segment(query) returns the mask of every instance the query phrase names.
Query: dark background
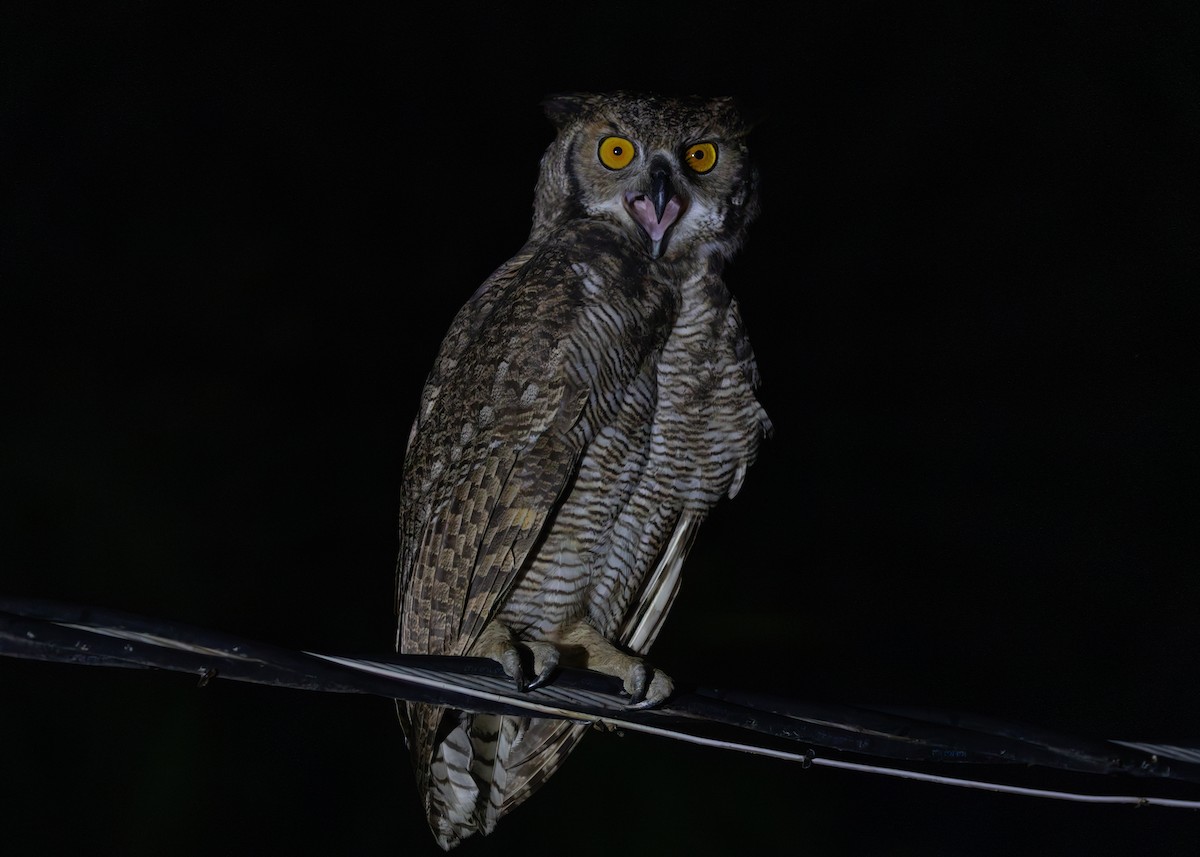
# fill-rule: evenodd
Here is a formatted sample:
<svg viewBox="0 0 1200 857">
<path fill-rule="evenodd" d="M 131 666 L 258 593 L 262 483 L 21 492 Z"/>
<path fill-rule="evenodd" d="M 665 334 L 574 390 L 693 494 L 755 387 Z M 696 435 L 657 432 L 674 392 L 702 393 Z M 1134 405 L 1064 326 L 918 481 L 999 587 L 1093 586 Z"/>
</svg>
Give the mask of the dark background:
<svg viewBox="0 0 1200 857">
<path fill-rule="evenodd" d="M 395 519 L 404 444 L 424 376 L 454 311 L 525 238 L 538 159 L 552 134 L 537 103 L 551 91 L 618 89 L 737 94 L 758 123 L 753 142 L 763 176 L 763 214 L 727 279 L 740 298 L 765 381 L 761 396 L 778 429 L 736 501 L 718 508 L 699 540 L 654 661 L 679 678 L 821 700 L 892 702 L 977 711 L 1099 737 L 1200 739 L 1196 370 L 1198 205 L 1179 175 L 1197 155 L 1197 32 L 1190 4 L 1118 12 L 1092 4 L 968 5 L 886 11 L 833 2 L 777 12 L 694 4 L 554 6 L 537 15 L 500 5 L 309 11 L 115 4 L 8 11 L 0 25 L 0 272 L 6 345 L 0 430 L 0 592 L 105 605 L 320 651 L 379 652 L 391 643 Z M 0 662 L 0 813 L 6 850 L 48 854 L 94 847 L 127 853 L 424 853 L 432 851 L 391 707 L 379 699 L 329 697 L 169 676 Z M 724 853 L 795 846 L 816 854 L 1186 853 L 1195 849 L 1200 823 L 1194 812 L 1050 803 L 799 767 L 644 738 L 594 735 L 539 795 L 462 853 L 533 853 Z M 1071 785 L 1137 792 L 1142 784 L 1083 780 Z"/>
</svg>

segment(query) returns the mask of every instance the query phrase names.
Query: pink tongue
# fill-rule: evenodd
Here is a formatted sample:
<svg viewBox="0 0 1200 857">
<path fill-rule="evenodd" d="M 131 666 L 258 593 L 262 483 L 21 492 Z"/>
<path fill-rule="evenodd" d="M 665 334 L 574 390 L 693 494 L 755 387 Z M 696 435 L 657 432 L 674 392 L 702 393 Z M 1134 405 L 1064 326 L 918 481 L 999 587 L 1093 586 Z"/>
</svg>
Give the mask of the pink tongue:
<svg viewBox="0 0 1200 857">
<path fill-rule="evenodd" d="M 661 222 L 657 219 L 653 204 L 648 198 L 643 196 L 634 199 L 630 202 L 635 218 L 648 234 L 652 241 L 656 242 L 660 241 L 667 230 L 678 217 L 681 207 L 677 197 L 673 197 L 669 200 L 664 208 Z"/>
</svg>

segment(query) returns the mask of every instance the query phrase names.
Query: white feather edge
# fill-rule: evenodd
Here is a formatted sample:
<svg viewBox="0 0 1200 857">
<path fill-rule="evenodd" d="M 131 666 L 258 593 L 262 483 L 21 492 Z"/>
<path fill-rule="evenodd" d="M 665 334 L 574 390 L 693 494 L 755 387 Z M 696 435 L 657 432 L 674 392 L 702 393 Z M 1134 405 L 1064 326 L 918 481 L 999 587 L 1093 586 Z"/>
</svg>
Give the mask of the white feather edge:
<svg viewBox="0 0 1200 857">
<path fill-rule="evenodd" d="M 680 587 L 682 566 L 703 516 L 693 512 L 683 512 L 680 517 L 665 550 L 646 583 L 638 608 L 620 629 L 618 635 L 621 642 L 630 649 L 640 654 L 645 654 L 654 642 L 677 595 Z"/>
</svg>

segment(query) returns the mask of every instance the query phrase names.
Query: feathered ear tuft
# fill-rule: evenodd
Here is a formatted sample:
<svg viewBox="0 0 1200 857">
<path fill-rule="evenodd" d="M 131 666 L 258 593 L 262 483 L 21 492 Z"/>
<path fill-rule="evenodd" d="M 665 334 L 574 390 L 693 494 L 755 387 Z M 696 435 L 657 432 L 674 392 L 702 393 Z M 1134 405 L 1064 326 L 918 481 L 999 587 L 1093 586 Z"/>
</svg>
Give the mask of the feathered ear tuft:
<svg viewBox="0 0 1200 857">
<path fill-rule="evenodd" d="M 582 93 L 561 93 L 547 96 L 541 103 L 547 117 L 556 127 L 560 129 L 567 125 L 569 121 L 584 113 L 595 96 L 590 94 Z"/>
<path fill-rule="evenodd" d="M 765 122 L 769 121 L 772 115 L 767 102 L 754 92 L 736 94 L 729 100 L 739 119 L 740 123 L 748 134 Z"/>
<path fill-rule="evenodd" d="M 712 116 L 718 119 L 720 123 L 730 129 L 735 129 L 742 134 L 748 134 L 758 123 L 758 119 L 744 97 L 740 95 L 730 95 L 704 99 L 704 103 Z"/>
</svg>

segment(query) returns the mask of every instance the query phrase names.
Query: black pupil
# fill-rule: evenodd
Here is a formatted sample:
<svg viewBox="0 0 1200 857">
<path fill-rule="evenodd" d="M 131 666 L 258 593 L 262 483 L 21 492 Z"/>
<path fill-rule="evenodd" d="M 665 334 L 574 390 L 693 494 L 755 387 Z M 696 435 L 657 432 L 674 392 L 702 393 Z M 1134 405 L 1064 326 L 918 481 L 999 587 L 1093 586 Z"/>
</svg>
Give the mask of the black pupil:
<svg viewBox="0 0 1200 857">
<path fill-rule="evenodd" d="M 623 151 L 622 147 L 618 145 L 614 145 L 612 149 L 612 153 L 614 157 L 620 157 Z"/>
<path fill-rule="evenodd" d="M 703 160 L 705 155 L 703 150 L 697 150 L 693 152 L 693 158 L 697 160 Z"/>
</svg>

